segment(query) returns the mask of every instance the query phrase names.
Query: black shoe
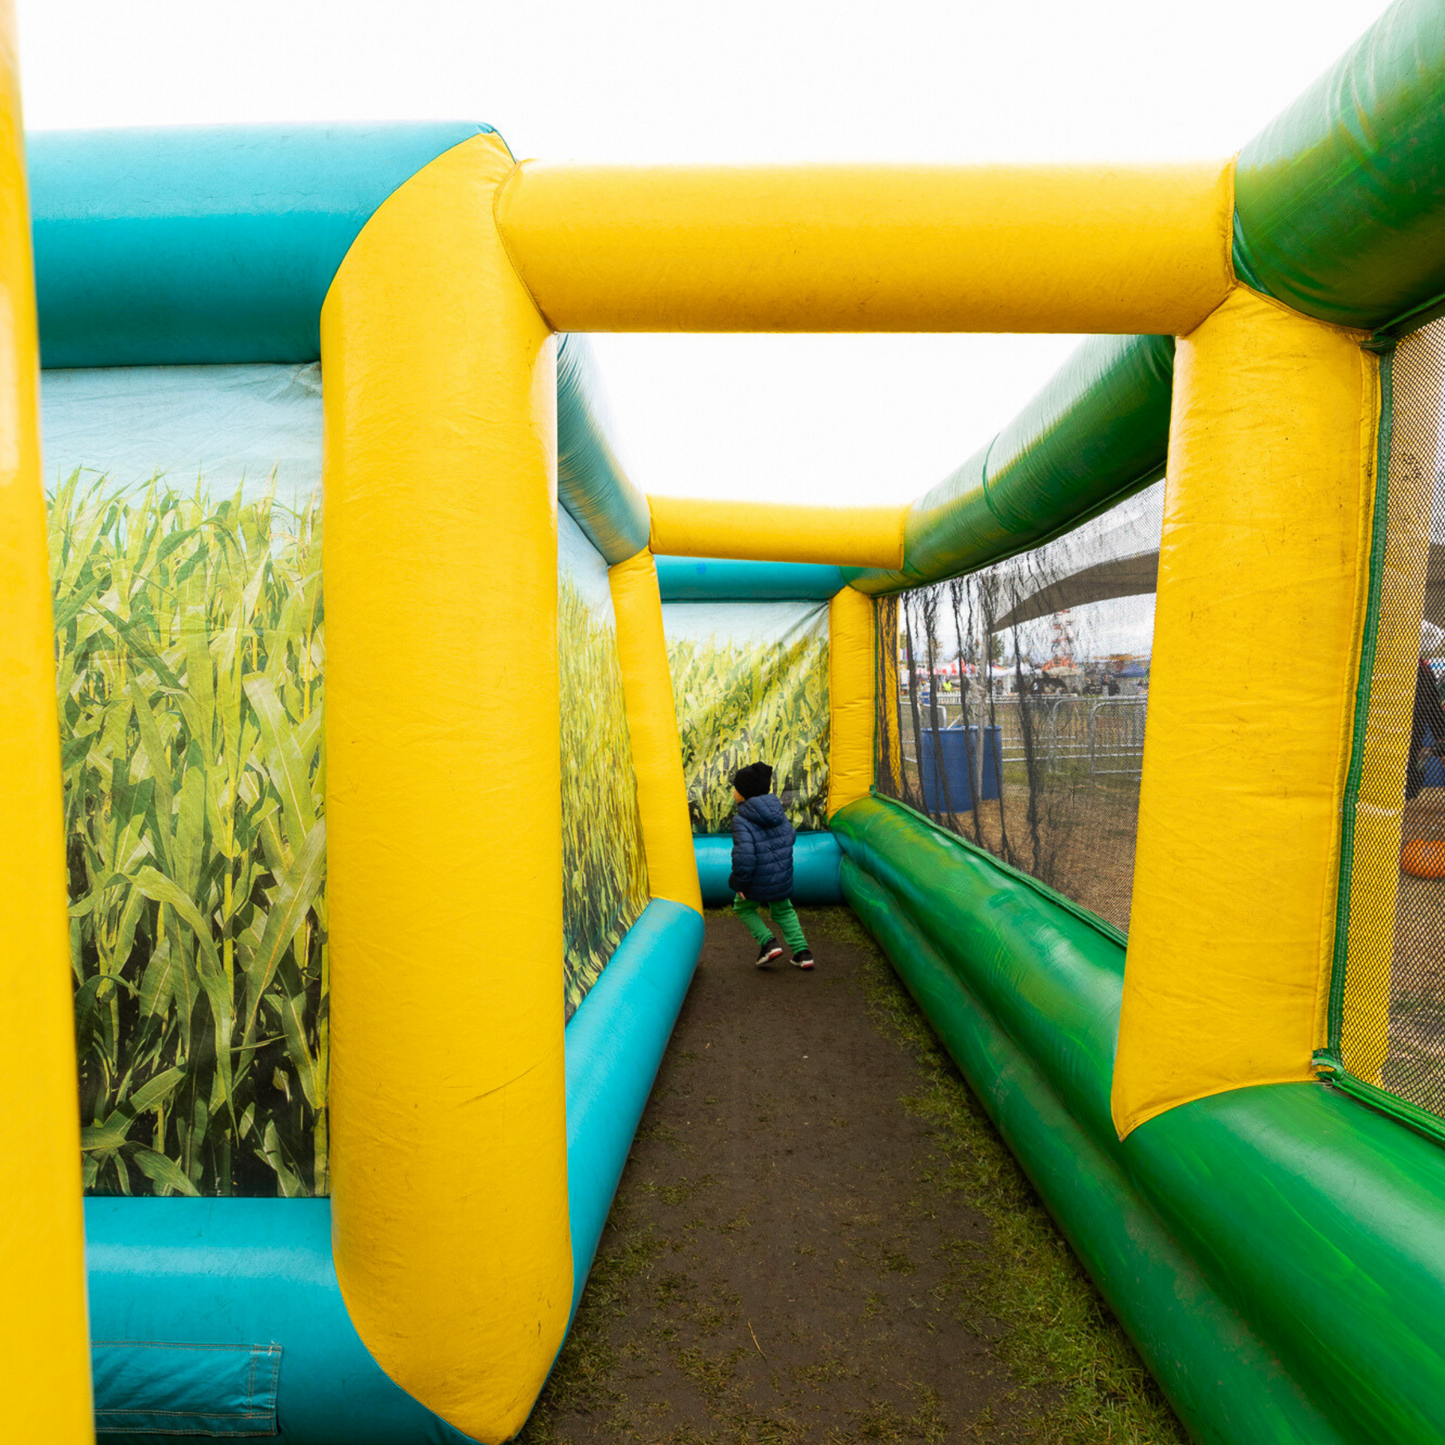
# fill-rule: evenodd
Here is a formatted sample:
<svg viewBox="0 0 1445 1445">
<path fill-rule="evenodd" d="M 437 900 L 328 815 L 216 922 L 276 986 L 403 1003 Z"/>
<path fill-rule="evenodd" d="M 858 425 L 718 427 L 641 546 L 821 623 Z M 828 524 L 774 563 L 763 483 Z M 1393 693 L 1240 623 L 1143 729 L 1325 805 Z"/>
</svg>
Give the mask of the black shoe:
<svg viewBox="0 0 1445 1445">
<path fill-rule="evenodd" d="M 783 954 L 784 948 L 774 940 L 760 944 L 756 963 L 757 967 L 762 968 Z"/>
<path fill-rule="evenodd" d="M 814 958 L 810 949 L 805 948 L 795 952 L 792 956 L 791 961 L 794 966 L 806 970 L 812 970 L 814 966 Z"/>
</svg>

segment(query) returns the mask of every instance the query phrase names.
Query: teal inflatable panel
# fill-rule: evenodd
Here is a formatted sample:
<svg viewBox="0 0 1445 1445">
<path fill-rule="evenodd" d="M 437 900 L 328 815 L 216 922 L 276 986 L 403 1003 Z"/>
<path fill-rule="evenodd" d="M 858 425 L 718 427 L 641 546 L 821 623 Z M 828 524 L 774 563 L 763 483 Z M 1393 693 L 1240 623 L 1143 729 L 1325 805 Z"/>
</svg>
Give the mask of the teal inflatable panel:
<svg viewBox="0 0 1445 1445">
<path fill-rule="evenodd" d="M 839 810 L 832 827 L 844 850 L 847 896 L 894 959 L 938 1033 L 985 1102 L 1013 1086 L 970 1058 L 973 1013 L 1005 1037 L 1046 1093 L 996 1118 L 1085 1262 L 1198 1438 L 1225 1441 L 1308 1439 L 1442 1445 L 1445 1428 L 1445 1153 L 1439 1145 L 1323 1083 L 1297 1083 L 1242 1089 L 1171 1109 L 1118 1141 L 1108 1111 L 1124 958 L 1120 940 L 1060 898 L 892 801 L 870 797 Z M 1186 1343 L 1177 1314 L 1199 1306 L 1148 1281 L 1156 1246 L 1139 1237 L 1134 1280 L 1100 1258 L 1088 1234 L 1117 1230 L 1138 1202 L 1150 1208 L 1170 1242 L 1290 1383 L 1282 1395 L 1254 1363 L 1241 1373 L 1205 1342 Z M 1065 1110 L 1080 1132 L 1048 1166 L 1030 1161 L 1040 1133 L 1057 1134 L 1047 1111 Z M 1183 1365 L 1198 1379 L 1218 1371 L 1221 1397 L 1212 1401 L 1179 1379 Z M 1106 1167 L 1127 1182 L 1091 1194 L 1090 1177 Z M 1271 1426 L 1260 1436 L 1247 1425 L 1256 1414 Z M 1101 1207 L 1120 1214 L 1117 1220 L 1091 1218 Z M 957 984 L 969 1007 L 949 1005 Z"/>
<path fill-rule="evenodd" d="M 327 1199 L 105 1197 L 86 1200 L 87 1256 L 97 1418 L 107 1439 L 159 1445 L 178 1432 L 155 1421 L 184 1422 L 182 1433 L 269 1435 L 294 1445 L 468 1445 L 468 1439 L 413 1400 L 381 1371 L 355 1332 L 339 1291 L 332 1260 L 330 1206 Z M 569 1208 L 575 1270 L 574 1311 L 641 1115 L 701 949 L 703 919 L 682 905 L 654 899 L 624 939 L 565 1030 Z M 252 1418 L 249 1432 L 234 1428 L 238 1415 Z"/>
<path fill-rule="evenodd" d="M 662 601 L 727 601 L 828 600 L 846 585 L 843 569 L 829 565 L 746 561 L 666 556 L 656 558 Z"/>
<path fill-rule="evenodd" d="M 248 1437 L 279 1434 L 276 1410 L 282 1348 L 279 1344 L 227 1345 L 157 1342 L 139 1343 L 96 1343 L 92 1350 L 93 1395 L 98 1402 L 95 1426 L 103 1434 L 201 1435 L 215 1438 Z M 188 1408 L 156 1410 L 157 1401 L 184 1400 Z"/>
<path fill-rule="evenodd" d="M 96 1415 L 107 1439 L 158 1442 L 175 1437 L 143 1428 L 113 1435 L 111 1425 L 164 1413 L 184 1420 L 208 1409 L 230 1386 L 232 1366 L 227 1350 L 280 1349 L 275 1417 L 279 1439 L 289 1445 L 468 1445 L 468 1439 L 413 1400 L 380 1370 L 353 1328 L 336 1280 L 331 1251 L 330 1203 L 325 1199 L 104 1197 L 85 1200 L 90 1315 L 94 1357 Z M 116 1373 L 114 1349 L 158 1346 L 204 1345 L 209 1351 L 186 1371 L 146 1375 L 154 1394 L 140 1395 L 141 1380 Z"/>
<path fill-rule="evenodd" d="M 607 436 L 594 363 L 586 336 L 564 335 L 559 339 L 557 361 L 558 499 L 611 566 L 628 559 L 647 547 L 650 535 L 650 513 L 646 498 L 629 480 Z"/>
<path fill-rule="evenodd" d="M 473 121 L 338 125 L 274 125 L 31 133 L 27 141 L 42 366 L 57 367 L 311 361 L 318 359 L 320 310 L 336 270 L 362 226 L 395 189 L 444 151 L 491 128 Z"/>
<path fill-rule="evenodd" d="M 797 834 L 794 852 L 794 887 L 791 897 L 795 904 L 810 906 L 837 904 L 843 901 L 838 872 L 841 854 L 838 842 L 830 832 L 806 832 Z M 704 905 L 716 908 L 730 904 L 734 895 L 727 882 L 731 869 L 732 838 L 730 834 L 694 835 L 694 844 Z"/>
</svg>

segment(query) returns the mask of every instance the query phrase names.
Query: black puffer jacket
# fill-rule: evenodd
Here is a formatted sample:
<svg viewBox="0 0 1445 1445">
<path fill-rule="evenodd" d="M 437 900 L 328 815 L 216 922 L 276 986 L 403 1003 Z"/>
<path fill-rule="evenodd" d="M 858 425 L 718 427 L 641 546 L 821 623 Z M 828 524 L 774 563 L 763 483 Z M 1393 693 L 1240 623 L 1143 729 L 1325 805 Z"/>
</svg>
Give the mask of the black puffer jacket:
<svg viewBox="0 0 1445 1445">
<path fill-rule="evenodd" d="M 729 887 L 754 901 L 767 902 L 789 898 L 793 885 L 793 849 L 795 833 L 777 796 L 767 793 L 745 800 L 737 809 L 733 822 L 732 871 L 729 880 Z"/>
</svg>

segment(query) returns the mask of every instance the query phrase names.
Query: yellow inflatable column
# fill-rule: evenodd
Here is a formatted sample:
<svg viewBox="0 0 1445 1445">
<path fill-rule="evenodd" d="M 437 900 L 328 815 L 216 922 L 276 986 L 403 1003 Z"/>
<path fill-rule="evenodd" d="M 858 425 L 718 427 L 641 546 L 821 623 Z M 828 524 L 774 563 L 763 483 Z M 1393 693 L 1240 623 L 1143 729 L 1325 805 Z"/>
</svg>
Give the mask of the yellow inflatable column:
<svg viewBox="0 0 1445 1445">
<path fill-rule="evenodd" d="M 392 1379 L 454 1426 L 484 1442 L 504 1441 L 522 1426 L 563 1338 L 573 1290 L 567 1211 L 564 1090 L 554 342 L 500 247 L 492 219 L 493 194 L 513 164 L 500 138 L 484 134 L 442 154 L 379 207 L 340 267 L 321 314 L 325 420 L 328 888 L 332 979 L 333 1245 L 342 1292 L 361 1338 Z"/>
<path fill-rule="evenodd" d="M 610 568 L 609 576 L 617 627 L 617 640 L 651 896 L 674 901 L 701 912 L 702 908 L 671 679 L 664 636 L 659 586 L 652 553 L 646 550 Z"/>
<path fill-rule="evenodd" d="M 1242 288 L 1178 346 L 1132 911 L 1112 1107 L 1120 1135 L 1175 1105 L 1236 1087 L 1311 1078 L 1311 1053 L 1324 1042 L 1335 914 L 1341 803 L 1348 760 L 1367 572 L 1378 411 L 1377 365 L 1356 335 L 1310 320 Z"/>
<path fill-rule="evenodd" d="M 869 794 L 874 781 L 874 739 L 876 704 L 875 623 L 873 599 L 849 586 L 833 596 L 829 608 L 829 653 L 830 731 L 828 814 L 830 819 L 842 807 Z"/>
<path fill-rule="evenodd" d="M 8 1436 L 16 1440 L 76 1445 L 93 1440 L 84 1259 L 79 1116 L 68 923 L 54 627 L 37 430 L 38 345 L 14 22 L 10 0 L 0 0 L 0 375 L 0 678 L 5 679 L 0 724 L 0 1096 L 8 1102 L 0 1117 L 0 1300 L 0 1349 Z"/>
</svg>

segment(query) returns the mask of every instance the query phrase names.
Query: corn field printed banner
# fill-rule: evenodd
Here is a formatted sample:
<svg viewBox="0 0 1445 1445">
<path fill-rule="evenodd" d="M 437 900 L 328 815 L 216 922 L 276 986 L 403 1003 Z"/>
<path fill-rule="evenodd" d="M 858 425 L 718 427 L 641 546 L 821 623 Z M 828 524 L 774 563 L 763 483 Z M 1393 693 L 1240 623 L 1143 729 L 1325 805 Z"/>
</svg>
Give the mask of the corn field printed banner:
<svg viewBox="0 0 1445 1445">
<path fill-rule="evenodd" d="M 328 1193 L 328 955 L 326 934 L 320 485 L 321 389 L 318 367 L 236 366 L 46 372 L 42 388 L 60 703 L 85 1188 L 99 1194 L 306 1195 Z M 567 517 L 562 518 L 561 602 L 565 849 L 565 1009 L 569 1016 L 647 900 L 647 888 L 605 564 Z"/>
<path fill-rule="evenodd" d="M 674 602 L 662 607 L 693 831 L 699 835 L 729 831 L 734 807 L 731 779 L 737 769 L 753 761 L 765 761 L 774 768 L 774 786 L 793 825 L 801 831 L 825 829 L 829 728 L 827 603 L 806 602 L 713 603 Z"/>
<path fill-rule="evenodd" d="M 566 511 L 559 509 L 559 648 L 562 755 L 564 970 L 564 1010 L 569 1019 L 602 971 L 619 942 L 644 909 L 649 896 L 639 810 L 616 641 L 616 624 L 605 562 Z"/>
<path fill-rule="evenodd" d="M 85 1188 L 95 1194 L 307 1195 L 327 1193 L 327 1022 L 321 557 L 318 506 L 321 425 L 319 369 L 310 366 L 132 368 L 45 374 L 42 393 L 58 667 Z"/>
</svg>

